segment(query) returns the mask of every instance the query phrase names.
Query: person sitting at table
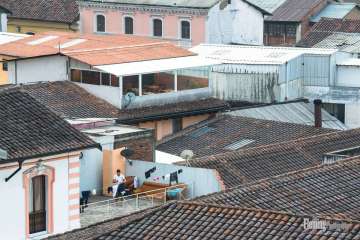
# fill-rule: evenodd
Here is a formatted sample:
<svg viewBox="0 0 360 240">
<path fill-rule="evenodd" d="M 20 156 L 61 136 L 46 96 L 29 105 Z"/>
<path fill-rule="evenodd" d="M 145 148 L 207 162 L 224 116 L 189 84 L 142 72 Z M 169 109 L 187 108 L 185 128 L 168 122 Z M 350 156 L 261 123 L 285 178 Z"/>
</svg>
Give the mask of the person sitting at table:
<svg viewBox="0 0 360 240">
<path fill-rule="evenodd" d="M 108 188 L 108 192 L 112 194 L 114 198 L 117 197 L 125 191 L 125 176 L 122 174 L 121 173 L 120 169 L 117 169 L 116 174 L 113 178 L 113 186 Z"/>
</svg>

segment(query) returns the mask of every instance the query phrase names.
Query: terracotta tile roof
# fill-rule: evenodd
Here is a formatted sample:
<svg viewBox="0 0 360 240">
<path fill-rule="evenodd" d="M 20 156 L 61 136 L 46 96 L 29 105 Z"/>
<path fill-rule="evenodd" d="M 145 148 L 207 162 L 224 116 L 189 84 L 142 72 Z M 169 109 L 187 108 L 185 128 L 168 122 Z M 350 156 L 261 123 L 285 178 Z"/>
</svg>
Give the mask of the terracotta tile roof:
<svg viewBox="0 0 360 240">
<path fill-rule="evenodd" d="M 298 124 L 250 118 L 226 115 L 223 115 L 211 120 L 198 124 L 169 137 L 161 142 L 157 147 L 158 150 L 179 156 L 183 150 L 189 149 L 194 152 L 194 157 L 201 157 L 233 151 L 228 147 L 238 142 L 242 149 L 266 145 L 278 142 L 283 142 L 299 138 L 302 138 L 325 133 L 333 132 L 333 130 Z M 239 141 L 243 141 L 242 145 Z"/>
<path fill-rule="evenodd" d="M 333 19 L 329 18 L 322 18 L 319 22 L 315 24 L 302 40 L 297 43 L 297 46 L 302 47 L 312 47 L 320 42 L 334 33 L 360 33 L 360 20 Z"/>
<path fill-rule="evenodd" d="M 59 54 L 68 56 L 91 65 L 100 65 L 150 60 L 190 56 L 195 54 L 172 44 L 161 40 L 144 37 L 124 35 L 81 35 L 76 33 L 48 32 L 49 33 L 39 34 L 24 39 L 1 45 L 0 48 L 0 54 L 10 56 L 21 58 L 27 58 L 51 55 Z"/>
<path fill-rule="evenodd" d="M 181 101 L 179 102 L 153 106 L 127 109 L 121 109 L 119 115 L 118 122 L 130 124 L 144 121 L 148 121 L 158 119 L 162 119 L 178 117 L 196 115 L 208 113 L 214 113 L 226 110 L 229 106 L 225 101 L 214 98 L 203 98 L 205 99 L 200 99 L 188 101 Z"/>
<path fill-rule="evenodd" d="M 76 22 L 79 17 L 79 12 L 78 5 L 76 0 L 45 0 L 47 1 L 39 0 L 0 0 L 0 6 L 1 6 L 9 10 L 12 14 L 8 18 L 27 19 L 45 21 L 57 22 L 70 24 Z"/>
<path fill-rule="evenodd" d="M 279 6 L 276 10 L 272 12 L 272 15 L 265 18 L 265 21 L 275 21 L 296 22 L 301 22 L 304 18 L 305 17 L 310 14 L 312 9 L 322 4 L 326 3 L 326 0 L 287 0 Z"/>
<path fill-rule="evenodd" d="M 39 157 L 47 156 L 89 148 L 98 147 L 98 145 L 82 133 L 78 131 L 65 121 L 37 101 L 29 95 L 17 90 L 11 89 L 9 90 L 4 90 L 0 92 L 0 148 L 8 152 L 8 159 L 4 160 L 0 160 L 0 164 L 10 162 Z"/>
<path fill-rule="evenodd" d="M 320 165 L 315 167 L 254 182 L 224 191 L 199 198 L 198 201 L 203 202 L 221 204 L 232 206 L 243 207 L 267 209 L 290 212 L 297 214 L 305 214 L 327 216 L 335 215 L 339 218 L 348 218 L 360 220 L 360 158 L 356 157 L 351 159 L 338 161 L 337 163 L 326 165 Z"/>
<path fill-rule="evenodd" d="M 18 86 L 16 88 L 28 94 L 63 118 L 115 118 L 119 116 L 119 109 L 107 102 L 91 94 L 84 89 L 69 81 L 58 81 L 56 82 L 43 82 Z"/>
<path fill-rule="evenodd" d="M 74 83 L 69 81 L 59 81 L 55 82 L 45 82 L 15 86 L 9 86 L 6 88 L 15 88 L 27 93 L 63 118 L 115 118 L 122 123 L 135 123 L 144 121 L 168 118 L 179 116 L 195 115 L 199 114 L 216 112 L 224 110 L 228 108 L 227 102 L 221 100 L 212 98 L 196 100 L 159 105 L 148 107 L 141 107 L 129 109 L 120 109 L 86 91 L 86 90 Z"/>
<path fill-rule="evenodd" d="M 127 239 L 131 240 L 140 239 L 226 239 L 256 239 L 260 240 L 265 239 L 319 239 L 323 240 L 338 239 L 356 239 L 360 238 L 360 222 L 349 220 L 337 220 L 329 218 L 319 218 L 319 220 L 328 221 L 333 220 L 338 223 L 342 223 L 349 227 L 348 229 L 332 229 L 320 230 L 304 229 L 304 218 L 313 219 L 313 217 L 302 215 L 296 215 L 288 213 L 254 209 L 229 207 L 228 206 L 205 204 L 190 202 L 173 202 L 157 208 L 143 211 L 120 218 L 97 224 L 92 226 L 49 238 L 49 239 L 68 240 L 91 239 L 104 240 Z"/>
<path fill-rule="evenodd" d="M 360 129 L 355 129 L 351 130 L 343 131 L 318 135 L 306 138 L 294 140 L 283 143 L 279 143 L 226 153 L 190 160 L 191 167 L 197 167 L 217 170 L 221 177 L 226 187 L 234 187 L 246 183 L 274 176 L 315 166 L 322 163 L 324 154 L 335 151 L 359 146 L 360 138 Z"/>
</svg>

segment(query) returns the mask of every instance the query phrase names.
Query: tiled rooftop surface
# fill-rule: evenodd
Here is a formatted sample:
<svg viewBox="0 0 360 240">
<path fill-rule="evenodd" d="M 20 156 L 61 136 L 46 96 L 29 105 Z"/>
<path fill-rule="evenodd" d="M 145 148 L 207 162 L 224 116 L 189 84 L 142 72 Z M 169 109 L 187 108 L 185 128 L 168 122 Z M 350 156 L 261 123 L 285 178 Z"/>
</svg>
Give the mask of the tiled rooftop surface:
<svg viewBox="0 0 360 240">
<path fill-rule="evenodd" d="M 189 149 L 193 151 L 195 157 L 200 157 L 227 152 L 231 152 L 230 145 L 238 142 L 243 145 L 241 149 L 249 148 L 279 142 L 283 142 L 295 139 L 332 132 L 333 130 L 298 124 L 273 121 L 251 118 L 226 115 L 222 115 L 204 123 L 201 123 L 184 130 L 164 140 L 161 144 L 157 146 L 158 150 L 179 156 L 183 150 Z M 249 144 L 244 145 L 239 142 L 248 140 Z"/>
<path fill-rule="evenodd" d="M 5 90 L 0 92 L 0 148 L 8 152 L 8 159 L 4 160 L 0 160 L 0 164 L 2 163 L 28 159 L 32 158 L 48 156 L 93 147 L 99 146 L 89 138 L 74 128 L 64 120 L 59 117 L 54 113 L 38 102 L 28 94 L 15 90 Z"/>
<path fill-rule="evenodd" d="M 53 237 L 49 239 L 68 240 L 93 239 L 102 240 L 129 239 L 230 239 L 287 239 L 319 239 L 323 240 L 338 239 L 356 239 L 360 238 L 360 223 L 356 221 L 344 220 L 340 222 L 349 227 L 345 229 L 336 229 L 318 230 L 304 229 L 303 221 L 310 216 L 297 215 L 281 212 L 242 208 L 237 208 L 226 206 L 205 204 L 190 202 L 174 202 L 160 207 L 129 215 L 125 217 L 97 224 L 89 227 Z M 329 221 L 332 219 L 319 219 Z"/>
<path fill-rule="evenodd" d="M 197 167 L 217 170 L 226 187 L 232 187 L 249 182 L 258 180 L 282 174 L 315 166 L 323 162 L 324 154 L 335 151 L 360 146 L 360 129 L 350 130 L 324 134 L 301 139 L 294 140 L 283 143 L 279 143 L 226 153 L 189 160 L 191 167 Z"/>
<path fill-rule="evenodd" d="M 52 32 L 47 32 L 28 37 L 24 39 L 1 45 L 0 48 L 0 54 L 5 55 L 22 58 L 35 57 L 60 54 L 65 55 L 90 65 L 99 65 L 132 62 L 190 56 L 194 55 L 193 53 L 162 40 L 145 37 L 122 35 L 94 35 L 96 34 L 81 35 L 78 33 Z"/>
<path fill-rule="evenodd" d="M 47 1 L 39 0 L 0 0 L 0 6 L 1 6 L 7 9 L 12 13 L 8 16 L 10 18 L 29 19 L 34 20 L 47 21 L 65 23 L 69 24 L 74 23 L 78 20 L 79 16 L 79 12 L 78 5 L 76 0 L 45 0 Z"/>
<path fill-rule="evenodd" d="M 311 168 L 247 184 L 224 191 L 199 198 L 198 201 L 202 202 L 241 207 L 269 209 L 279 211 L 284 211 L 299 214 L 306 214 L 324 216 L 335 216 L 339 218 L 347 218 L 360 220 L 360 158 L 356 157 L 352 159 L 342 160 L 336 163 L 325 165 L 321 165 Z"/>
</svg>

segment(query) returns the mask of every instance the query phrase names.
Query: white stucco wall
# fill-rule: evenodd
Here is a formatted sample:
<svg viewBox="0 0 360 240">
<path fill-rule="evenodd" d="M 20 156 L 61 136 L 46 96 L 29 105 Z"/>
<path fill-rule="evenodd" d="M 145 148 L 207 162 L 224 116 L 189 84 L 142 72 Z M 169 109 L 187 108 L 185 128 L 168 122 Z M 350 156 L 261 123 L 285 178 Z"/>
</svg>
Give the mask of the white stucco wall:
<svg viewBox="0 0 360 240">
<path fill-rule="evenodd" d="M 68 79 L 67 70 L 67 58 L 63 56 L 47 56 L 49 57 L 44 57 L 13 61 L 9 62 L 8 69 L 9 83 L 14 84 L 27 83 L 45 81 L 62 81 Z"/>
<path fill-rule="evenodd" d="M 263 45 L 263 35 L 264 21 L 263 14 L 248 4 L 240 0 L 235 0 L 221 11 L 219 3 L 210 9 L 208 16 L 206 36 L 206 41 L 209 43 L 213 43 L 217 44 L 221 43 L 226 44 L 233 43 L 240 44 Z"/>
<path fill-rule="evenodd" d="M 2 13 L 1 15 L 0 13 L 0 31 L 3 32 L 7 32 L 7 15 L 6 13 Z"/>
<path fill-rule="evenodd" d="M 345 104 L 345 125 L 350 128 L 359 128 L 360 126 L 360 103 L 354 103 L 352 104 Z"/>
<path fill-rule="evenodd" d="M 0 220 L 1 231 L 0 229 L 0 239 L 7 239 L 16 240 L 25 239 L 25 192 L 23 186 L 23 172 L 35 165 L 25 165 L 9 182 L 5 182 L 5 178 L 7 177 L 16 170 L 17 166 L 7 169 L 0 169 L 0 193 L 1 191 L 0 210 L 1 215 Z M 69 218 L 68 183 L 68 159 L 64 160 L 60 160 L 48 162 L 44 162 L 45 165 L 55 168 L 55 179 L 53 187 L 53 209 L 54 233 L 61 233 L 69 230 Z"/>
<path fill-rule="evenodd" d="M 355 87 L 360 87 L 360 67 L 358 66 L 337 66 L 337 81 L 336 85 L 338 86 Z"/>
<path fill-rule="evenodd" d="M 78 85 L 86 90 L 92 94 L 102 99 L 119 108 L 121 108 L 121 96 L 122 98 L 120 87 L 103 86 L 87 84 L 82 83 L 78 83 Z"/>
</svg>

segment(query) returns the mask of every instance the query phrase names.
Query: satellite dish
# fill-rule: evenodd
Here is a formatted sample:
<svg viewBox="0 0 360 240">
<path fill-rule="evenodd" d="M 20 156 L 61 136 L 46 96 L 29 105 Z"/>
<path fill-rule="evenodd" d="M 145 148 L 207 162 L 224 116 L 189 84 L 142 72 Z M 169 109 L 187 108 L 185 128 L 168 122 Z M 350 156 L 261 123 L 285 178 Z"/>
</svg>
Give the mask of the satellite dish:
<svg viewBox="0 0 360 240">
<path fill-rule="evenodd" d="M 120 153 L 123 157 L 127 158 L 131 157 L 134 153 L 134 151 L 128 148 L 125 148 L 125 149 L 120 152 Z"/>
<path fill-rule="evenodd" d="M 135 93 L 133 92 L 129 92 L 127 93 L 126 93 L 124 97 L 124 103 L 125 101 L 124 106 L 126 109 L 136 97 Z"/>
<path fill-rule="evenodd" d="M 185 159 L 187 167 L 188 166 L 190 166 L 189 160 L 193 158 L 194 154 L 192 150 L 183 150 L 180 155 L 181 158 Z"/>
</svg>

